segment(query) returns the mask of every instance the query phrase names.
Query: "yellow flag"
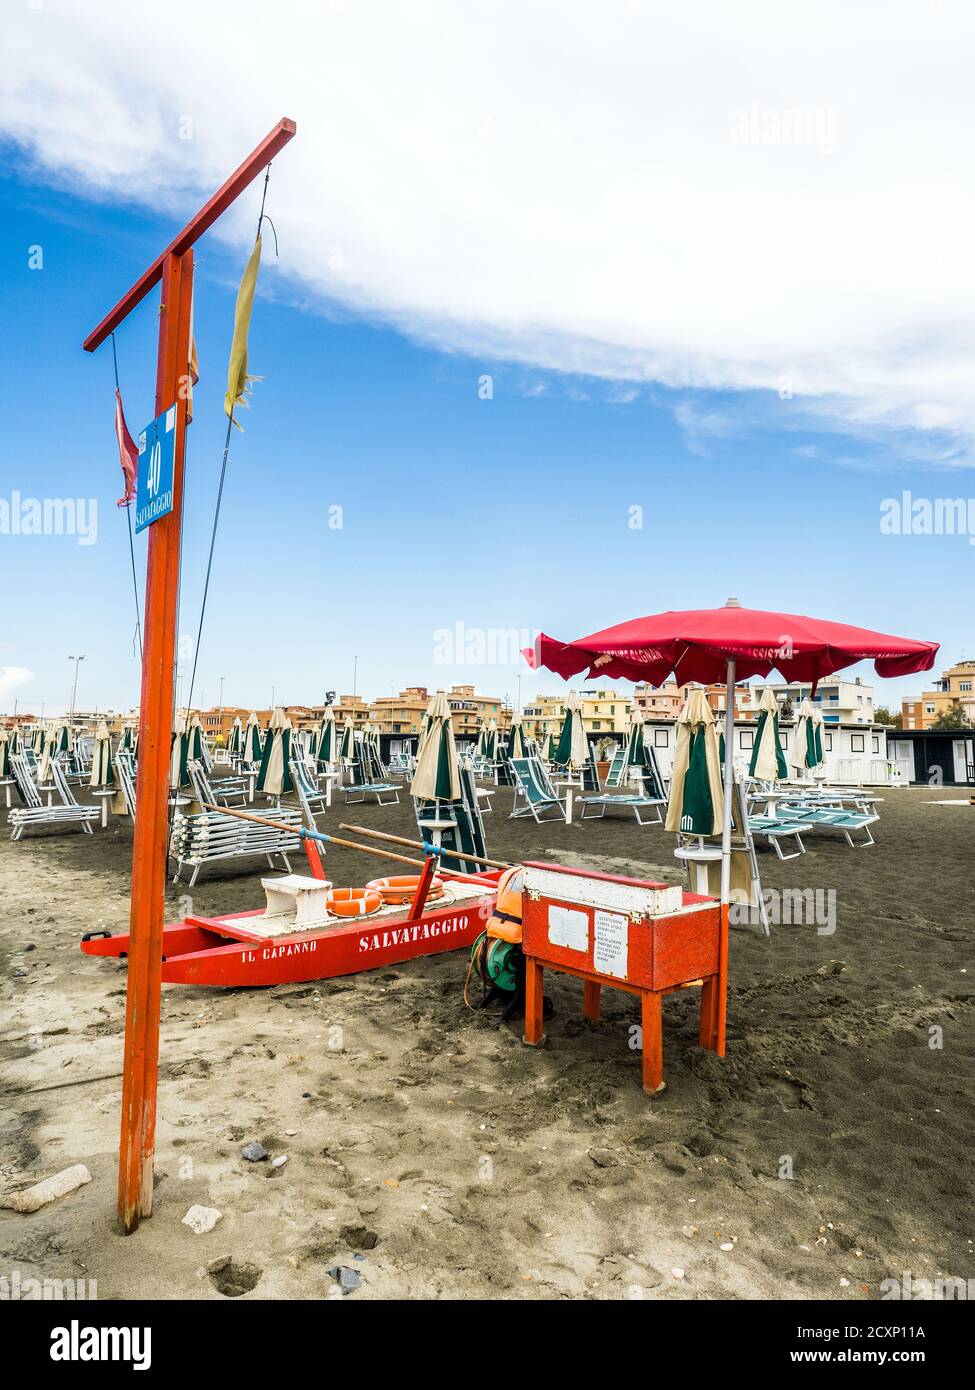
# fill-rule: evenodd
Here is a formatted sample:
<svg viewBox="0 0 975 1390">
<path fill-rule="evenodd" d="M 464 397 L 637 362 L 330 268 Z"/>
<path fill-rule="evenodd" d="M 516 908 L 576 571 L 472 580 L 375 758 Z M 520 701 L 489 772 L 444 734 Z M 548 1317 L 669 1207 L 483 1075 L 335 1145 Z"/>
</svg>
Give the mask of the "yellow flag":
<svg viewBox="0 0 975 1390">
<path fill-rule="evenodd" d="M 245 398 L 249 393 L 249 383 L 256 379 L 247 375 L 247 341 L 262 247 L 262 238 L 258 235 L 243 275 L 237 295 L 234 330 L 228 372 L 228 385 L 224 408 L 227 415 L 232 418 L 235 407 L 239 404 L 246 404 Z"/>
</svg>

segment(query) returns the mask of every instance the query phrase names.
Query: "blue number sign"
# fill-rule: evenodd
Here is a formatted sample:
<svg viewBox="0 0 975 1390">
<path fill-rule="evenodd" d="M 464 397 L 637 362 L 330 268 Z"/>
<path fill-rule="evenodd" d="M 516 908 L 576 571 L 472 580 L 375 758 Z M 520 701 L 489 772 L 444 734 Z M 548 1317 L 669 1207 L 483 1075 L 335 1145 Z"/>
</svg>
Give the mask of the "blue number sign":
<svg viewBox="0 0 975 1390">
<path fill-rule="evenodd" d="M 154 419 L 140 435 L 135 516 L 135 532 L 139 532 L 172 510 L 175 448 L 176 418 L 177 409 L 174 405 Z"/>
</svg>

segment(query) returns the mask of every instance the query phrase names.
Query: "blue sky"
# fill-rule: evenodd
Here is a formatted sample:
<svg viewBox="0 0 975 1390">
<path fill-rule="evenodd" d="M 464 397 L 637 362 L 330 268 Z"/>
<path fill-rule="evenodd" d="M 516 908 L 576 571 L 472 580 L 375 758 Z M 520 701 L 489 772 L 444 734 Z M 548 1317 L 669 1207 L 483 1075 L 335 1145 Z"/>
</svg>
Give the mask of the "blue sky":
<svg viewBox="0 0 975 1390">
<path fill-rule="evenodd" d="M 250 341 L 251 370 L 261 377 L 234 441 L 194 703 L 215 704 L 222 675 L 225 703 L 260 705 L 319 700 L 327 688 L 350 692 L 357 654 L 359 691 L 372 698 L 403 686 L 471 681 L 489 693 L 522 697 L 563 684 L 513 662 L 487 665 L 437 661 L 437 629 L 538 629 L 568 639 L 643 612 L 720 604 L 731 593 L 750 606 L 813 614 L 942 642 L 944 664 L 975 651 L 970 620 L 974 550 L 965 537 L 883 536 L 879 526 L 881 500 L 907 488 L 922 496 L 970 495 L 971 470 L 932 470 L 905 459 L 891 435 L 834 427 L 773 392 L 675 389 L 550 370 L 508 357 L 440 350 L 379 316 L 311 295 L 275 266 L 269 237 Z M 195 206 L 192 199 L 155 217 L 110 193 L 96 199 L 15 157 L 0 187 L 0 291 L 5 329 L 0 345 L 5 401 L 0 496 L 97 498 L 97 542 L 84 547 L 72 536 L 0 536 L 0 586 L 5 597 L 0 666 L 32 673 L 0 696 L 0 709 L 62 710 L 71 690 L 69 655 L 84 652 L 78 706 L 128 708 L 139 696 L 127 535 L 113 435 L 113 383 L 110 345 L 88 357 L 80 342 Z M 181 633 L 195 632 L 224 430 L 222 407 L 235 289 L 247 252 L 209 237 L 198 249 L 196 327 L 202 370 L 189 442 Z M 119 331 L 117 342 L 125 410 L 133 435 L 152 417 L 157 291 Z M 285 256 L 290 229 L 272 180 L 268 202 Z M 922 688 L 922 678 L 877 684 L 880 701 Z M 43 269 L 28 269 L 29 247 L 43 248 Z M 256 215 L 259 187 L 247 194 L 246 218 Z M 493 379 L 493 399 L 479 398 L 483 375 Z M 644 508 L 643 529 L 629 525 L 633 506 Z M 328 526 L 334 506 L 342 508 L 342 529 Z M 146 547 L 136 539 L 140 585 Z"/>
</svg>

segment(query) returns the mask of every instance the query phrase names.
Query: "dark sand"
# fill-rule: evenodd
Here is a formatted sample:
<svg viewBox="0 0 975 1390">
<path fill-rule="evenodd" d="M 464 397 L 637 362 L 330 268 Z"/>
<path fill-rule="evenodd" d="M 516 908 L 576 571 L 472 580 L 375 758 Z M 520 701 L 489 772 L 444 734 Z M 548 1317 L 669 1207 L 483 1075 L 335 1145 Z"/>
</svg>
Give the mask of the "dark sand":
<svg viewBox="0 0 975 1390">
<path fill-rule="evenodd" d="M 836 891 L 836 932 L 779 925 L 769 945 L 744 930 L 732 935 L 727 1059 L 697 1049 L 697 993 L 665 1003 L 666 1092 L 651 1101 L 639 1088 L 639 1054 L 629 1046 L 637 1002 L 608 990 L 598 1026 L 580 1019 L 581 986 L 557 975 L 546 982 L 556 1007 L 543 1050 L 522 1047 L 519 1028 L 464 1008 L 465 950 L 341 980 L 247 992 L 164 987 L 155 1215 L 129 1240 L 113 1233 L 125 965 L 83 957 L 76 943 L 85 929 L 126 926 L 131 831 L 127 822 L 91 836 L 37 832 L 17 844 L 0 840 L 0 1065 L 0 1181 L 17 1188 L 79 1161 L 90 1167 L 93 1183 L 30 1217 L 0 1211 L 0 1274 L 97 1279 L 99 1297 L 219 1298 L 253 1283 L 245 1298 L 320 1298 L 335 1295 L 328 1267 L 361 1254 L 359 1298 L 876 1298 L 884 1278 L 973 1277 L 970 1181 L 975 808 L 928 804 L 958 791 L 887 791 L 875 848 L 855 852 L 824 833 L 810 838 L 810 853 L 789 864 L 761 855 L 767 886 Z M 507 819 L 510 792 L 502 789 L 487 823 L 490 852 L 502 858 L 559 858 L 675 880 L 671 836 L 624 819 L 546 828 Z M 261 906 L 260 866 L 240 878 L 210 868 L 192 893 L 195 909 L 213 912 Z M 334 808 L 321 823 L 333 831 L 342 818 L 412 835 L 410 808 Z M 347 852 L 329 853 L 328 870 L 335 883 L 358 883 L 382 870 Z M 291 1158 L 279 1171 L 241 1160 L 240 1145 L 253 1137 Z M 196 1236 L 180 1220 L 194 1202 L 225 1213 L 213 1233 Z M 214 1274 L 205 1266 L 229 1256 L 233 1264 Z M 931 1028 L 943 1029 L 943 1047 L 931 1047 Z"/>
</svg>

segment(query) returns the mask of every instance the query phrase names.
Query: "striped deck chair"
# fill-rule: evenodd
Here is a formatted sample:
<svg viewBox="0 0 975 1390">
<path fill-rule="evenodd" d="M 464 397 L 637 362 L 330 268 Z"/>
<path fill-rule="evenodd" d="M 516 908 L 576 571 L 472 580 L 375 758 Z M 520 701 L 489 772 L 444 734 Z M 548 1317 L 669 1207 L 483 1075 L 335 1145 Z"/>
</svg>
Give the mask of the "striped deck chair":
<svg viewBox="0 0 975 1390">
<path fill-rule="evenodd" d="M 511 819 L 531 815 L 537 824 L 547 820 L 566 820 L 566 809 L 562 800 L 557 794 L 541 762 L 535 758 L 511 759 L 512 770 L 515 777 L 515 791 Z"/>
<path fill-rule="evenodd" d="M 580 770 L 581 774 L 581 789 L 596 794 L 600 793 L 600 785 L 593 747 L 590 743 L 587 759 Z"/>
<path fill-rule="evenodd" d="M 292 778 L 294 789 L 303 813 L 306 827 L 310 829 L 317 829 L 315 816 L 323 811 L 327 805 L 326 793 L 320 788 L 304 759 L 292 758 L 290 762 Z"/>
<path fill-rule="evenodd" d="M 85 833 L 92 833 L 91 823 L 100 819 L 100 808 L 78 805 L 62 770 L 56 759 L 51 764 L 53 786 L 60 799 L 60 804 L 47 805 L 38 788 L 25 756 L 15 754 L 10 757 L 11 769 L 22 806 L 8 811 L 8 824 L 12 826 L 11 840 L 20 840 L 26 828 L 44 824 L 79 824 Z"/>
<path fill-rule="evenodd" d="M 201 760 L 188 760 L 187 767 L 195 798 L 201 805 L 206 804 L 221 806 L 243 806 L 248 801 L 248 789 L 246 779 L 233 777 L 219 779 L 214 783 L 210 782 L 208 774 Z"/>
<path fill-rule="evenodd" d="M 420 836 L 425 841 L 428 833 L 422 822 L 426 820 L 446 820 L 454 822 L 440 831 L 440 841 L 442 848 L 455 851 L 460 855 L 469 854 L 483 858 L 486 851 L 484 828 L 480 810 L 474 773 L 471 768 L 460 768 L 460 777 L 462 797 L 453 801 L 414 800 L 415 813 Z M 485 868 L 478 858 L 468 859 L 450 856 L 444 860 L 445 866 L 466 873 L 479 873 Z"/>
<path fill-rule="evenodd" d="M 625 745 L 617 748 L 613 755 L 605 782 L 605 789 L 618 789 L 625 786 L 627 769 L 626 758 L 627 749 Z"/>
</svg>

